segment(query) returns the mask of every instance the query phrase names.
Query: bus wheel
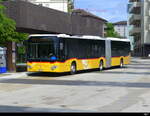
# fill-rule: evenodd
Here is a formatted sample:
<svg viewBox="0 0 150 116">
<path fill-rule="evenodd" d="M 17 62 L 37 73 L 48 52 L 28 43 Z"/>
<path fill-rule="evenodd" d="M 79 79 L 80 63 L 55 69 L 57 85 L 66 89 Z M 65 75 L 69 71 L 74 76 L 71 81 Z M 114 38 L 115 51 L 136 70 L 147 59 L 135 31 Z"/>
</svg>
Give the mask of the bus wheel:
<svg viewBox="0 0 150 116">
<path fill-rule="evenodd" d="M 76 65 L 77 64 L 73 63 L 71 65 L 71 73 L 70 71 L 71 75 L 72 75 L 76 73 Z"/>
<path fill-rule="evenodd" d="M 102 71 L 104 67 L 103 66 L 103 61 L 100 61 L 99 70 Z"/>
<path fill-rule="evenodd" d="M 121 59 L 120 64 L 120 68 L 123 68 L 124 65 L 123 60 L 124 59 Z"/>
</svg>

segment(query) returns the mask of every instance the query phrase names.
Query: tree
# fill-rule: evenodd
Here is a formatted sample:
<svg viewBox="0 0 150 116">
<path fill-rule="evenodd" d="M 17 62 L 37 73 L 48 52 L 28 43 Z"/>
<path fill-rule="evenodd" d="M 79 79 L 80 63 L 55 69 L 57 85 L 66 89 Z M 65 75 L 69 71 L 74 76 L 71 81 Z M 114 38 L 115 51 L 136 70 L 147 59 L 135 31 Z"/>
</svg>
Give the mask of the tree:
<svg viewBox="0 0 150 116">
<path fill-rule="evenodd" d="M 2 1 L 7 1 L 5 0 L 0 0 L 0 40 L 0 44 L 4 46 L 6 42 L 20 42 L 27 39 L 28 34 L 16 32 L 16 25 L 15 21 L 7 17 L 5 13 L 4 12 L 6 8 L 1 4 Z"/>
<path fill-rule="evenodd" d="M 12 48 L 12 42 L 19 42 L 17 43 L 24 41 L 22 40 L 26 40 L 28 36 L 28 34 L 16 32 L 16 25 L 15 21 L 11 19 L 8 17 L 7 16 L 5 13 L 6 8 L 1 4 L 4 1 L 8 1 L 6 0 L 0 0 L 0 44 L 1 46 L 5 46 L 7 49 L 6 55 L 7 57 L 6 56 L 7 60 L 7 67 L 9 71 L 14 71 L 16 70 L 16 66 L 14 65 L 16 65 L 14 61 L 15 58 L 13 57 L 16 55 Z"/>
<path fill-rule="evenodd" d="M 74 9 L 74 0 L 68 0 L 68 12 L 71 13 L 72 13 L 72 12 Z"/>
<path fill-rule="evenodd" d="M 106 33 L 106 37 L 115 37 L 120 38 L 120 37 L 117 33 L 116 31 L 115 33 L 114 26 L 112 23 L 107 23 L 106 27 L 107 25 Z"/>
</svg>

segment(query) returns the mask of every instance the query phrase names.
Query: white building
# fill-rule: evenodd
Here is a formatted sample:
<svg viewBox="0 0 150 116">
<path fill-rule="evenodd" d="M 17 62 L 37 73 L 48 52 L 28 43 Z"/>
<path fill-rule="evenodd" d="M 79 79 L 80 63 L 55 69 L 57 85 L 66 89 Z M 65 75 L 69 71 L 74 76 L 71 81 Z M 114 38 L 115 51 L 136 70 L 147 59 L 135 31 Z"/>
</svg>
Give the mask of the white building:
<svg viewBox="0 0 150 116">
<path fill-rule="evenodd" d="M 37 5 L 39 5 L 50 8 L 61 11 L 66 12 L 68 12 L 68 4 L 69 0 L 24 0 L 32 3 L 33 3 Z"/>
<path fill-rule="evenodd" d="M 123 38 L 127 38 L 127 21 L 122 21 L 114 23 L 114 27 L 116 33 L 117 32 L 119 36 Z"/>
<path fill-rule="evenodd" d="M 133 38 L 134 46 L 134 55 L 137 56 L 143 56 L 145 57 L 150 56 L 150 0 L 129 0 L 128 9 L 128 20 L 129 30 L 128 28 L 129 32 L 129 38 L 131 37 Z"/>
</svg>

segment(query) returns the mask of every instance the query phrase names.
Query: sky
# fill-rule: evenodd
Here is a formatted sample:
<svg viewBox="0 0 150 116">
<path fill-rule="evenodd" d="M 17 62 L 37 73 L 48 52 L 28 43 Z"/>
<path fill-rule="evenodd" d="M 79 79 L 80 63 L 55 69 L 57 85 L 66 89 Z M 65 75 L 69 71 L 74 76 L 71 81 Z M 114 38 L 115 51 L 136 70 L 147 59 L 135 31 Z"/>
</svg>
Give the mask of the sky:
<svg viewBox="0 0 150 116">
<path fill-rule="evenodd" d="M 127 20 L 127 6 L 128 0 L 74 0 L 75 4 L 75 8 L 78 9 L 78 8 L 83 9 L 92 13 L 109 21 L 110 22 L 115 22 L 120 21 Z"/>
</svg>

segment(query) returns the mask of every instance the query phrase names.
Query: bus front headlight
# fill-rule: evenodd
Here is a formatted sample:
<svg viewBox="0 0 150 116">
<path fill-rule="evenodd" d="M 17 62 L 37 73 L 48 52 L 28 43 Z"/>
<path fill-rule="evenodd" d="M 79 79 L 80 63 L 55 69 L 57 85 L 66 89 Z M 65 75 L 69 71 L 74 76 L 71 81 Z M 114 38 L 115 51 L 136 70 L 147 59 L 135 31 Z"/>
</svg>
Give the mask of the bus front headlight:
<svg viewBox="0 0 150 116">
<path fill-rule="evenodd" d="M 53 66 L 52 65 L 51 70 L 54 70 L 59 67 L 57 66 Z"/>
</svg>

